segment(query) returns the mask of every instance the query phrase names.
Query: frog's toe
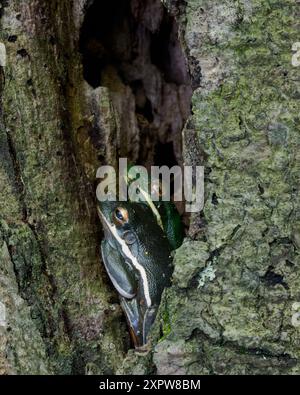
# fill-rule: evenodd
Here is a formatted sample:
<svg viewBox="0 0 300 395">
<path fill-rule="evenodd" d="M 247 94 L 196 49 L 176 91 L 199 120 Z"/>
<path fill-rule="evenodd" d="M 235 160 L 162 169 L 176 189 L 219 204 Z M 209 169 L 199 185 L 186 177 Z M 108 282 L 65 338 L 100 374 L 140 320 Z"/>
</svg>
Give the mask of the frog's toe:
<svg viewBox="0 0 300 395">
<path fill-rule="evenodd" d="M 157 311 L 157 307 L 151 307 L 146 309 L 143 321 L 143 344 L 146 344 L 148 341 L 148 336 L 152 326 L 155 320 Z"/>
<path fill-rule="evenodd" d="M 122 308 L 125 313 L 127 321 L 129 325 L 131 337 L 134 344 L 135 348 L 137 348 L 143 345 L 143 333 L 141 315 L 139 307 L 137 303 L 137 300 L 135 299 L 128 300 L 122 297 L 121 298 L 121 304 Z"/>
</svg>

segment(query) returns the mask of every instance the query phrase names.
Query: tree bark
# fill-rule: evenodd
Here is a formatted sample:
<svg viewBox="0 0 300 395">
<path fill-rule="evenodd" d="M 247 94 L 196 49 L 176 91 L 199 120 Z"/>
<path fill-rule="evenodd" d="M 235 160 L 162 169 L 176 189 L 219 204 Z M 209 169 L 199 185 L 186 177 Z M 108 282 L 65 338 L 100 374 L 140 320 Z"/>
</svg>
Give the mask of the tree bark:
<svg viewBox="0 0 300 395">
<path fill-rule="evenodd" d="M 81 2 L 59 1 L 2 1 L 1 40 L 5 45 L 7 54 L 6 65 L 2 70 L 3 79 L 1 137 L 1 300 L 5 318 L 1 327 L 1 352 L 0 364 L 2 373 L 113 373 L 122 360 L 126 344 L 124 340 L 125 324 L 120 320 L 121 312 L 100 262 L 99 256 L 100 228 L 97 222 L 93 184 L 83 172 L 81 158 L 86 155 L 91 163 L 98 152 L 90 152 L 88 141 L 84 148 L 78 137 L 89 114 L 84 110 L 85 96 L 80 97 L 83 84 L 80 56 L 76 46 L 80 28 Z M 79 136 L 84 141 L 84 132 Z"/>
<path fill-rule="evenodd" d="M 167 81 L 153 68 L 157 80 L 167 93 L 163 103 L 176 96 L 178 100 L 166 105 L 166 115 L 172 106 L 184 108 L 177 124 L 184 122 L 182 159 L 176 152 L 177 159 L 188 165 L 205 165 L 205 206 L 203 212 L 191 215 L 187 238 L 175 254 L 173 284 L 164 294 L 152 336 L 151 350 L 144 356 L 129 348 L 129 338 L 117 298 L 99 258 L 99 246 L 102 234 L 95 207 L 95 173 L 98 166 L 105 163 L 115 164 L 120 143 L 131 159 L 137 160 L 148 132 L 155 141 L 168 143 L 166 128 L 161 124 L 156 135 L 152 124 L 141 131 L 141 114 L 133 116 L 135 110 L 132 86 L 116 80 L 116 71 L 105 71 L 106 86 L 91 87 L 85 80 L 84 66 L 79 47 L 85 17 L 93 1 L 76 0 L 11 0 L 0 2 L 1 115 L 0 122 L 0 374 L 103 374 L 107 373 L 150 374 L 300 374 L 300 326 L 295 318 L 300 300 L 299 135 L 299 67 L 292 64 L 292 45 L 299 40 L 299 1 L 248 1 L 166 0 L 161 2 L 178 24 L 178 35 L 189 69 L 193 91 L 192 112 L 188 116 L 189 88 L 184 76 L 180 84 Z M 175 128 L 170 132 L 178 150 L 181 132 Z M 159 100 L 153 87 L 154 102 Z"/>
</svg>

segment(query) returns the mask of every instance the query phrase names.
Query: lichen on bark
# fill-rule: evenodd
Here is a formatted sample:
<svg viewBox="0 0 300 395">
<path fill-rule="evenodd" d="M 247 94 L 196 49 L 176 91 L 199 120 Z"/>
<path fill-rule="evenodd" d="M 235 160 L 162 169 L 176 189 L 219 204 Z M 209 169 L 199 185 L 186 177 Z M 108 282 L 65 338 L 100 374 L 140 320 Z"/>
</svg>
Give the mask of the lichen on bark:
<svg viewBox="0 0 300 395">
<path fill-rule="evenodd" d="M 299 5 L 296 1 L 282 2 L 220 2 L 187 0 L 185 40 L 189 56 L 196 60 L 201 70 L 201 81 L 193 96 L 193 115 L 190 120 L 197 133 L 197 140 L 205 154 L 206 179 L 205 188 L 206 201 L 203 215 L 206 223 L 205 231 L 193 236 L 204 242 L 209 255 L 205 265 L 211 264 L 215 269 L 216 278 L 200 288 L 196 286 L 204 263 L 195 256 L 194 266 L 200 268 L 197 277 L 187 264 L 185 283 L 176 285 L 166 293 L 167 309 L 170 316 L 176 316 L 167 339 L 157 345 L 156 365 L 159 372 L 170 372 L 170 358 L 175 361 L 180 357 L 186 373 L 251 373 L 299 373 L 299 328 L 292 325 L 293 304 L 299 301 L 299 245 L 297 245 L 299 216 L 299 149 L 299 84 L 296 80 L 300 70 L 291 65 L 291 46 L 297 39 L 299 23 Z M 175 257 L 175 273 L 182 269 L 181 260 L 189 261 L 184 250 Z M 178 347 L 178 352 L 170 352 Z"/>
</svg>

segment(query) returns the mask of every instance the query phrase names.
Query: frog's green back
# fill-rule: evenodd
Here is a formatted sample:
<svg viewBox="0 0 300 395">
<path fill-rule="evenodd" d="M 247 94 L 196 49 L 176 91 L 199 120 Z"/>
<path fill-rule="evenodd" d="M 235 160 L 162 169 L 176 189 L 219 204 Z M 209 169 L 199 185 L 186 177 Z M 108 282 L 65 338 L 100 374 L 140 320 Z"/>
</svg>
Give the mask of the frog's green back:
<svg viewBox="0 0 300 395">
<path fill-rule="evenodd" d="M 156 205 L 162 219 L 163 227 L 168 239 L 171 246 L 172 250 L 174 250 L 180 247 L 183 241 L 184 237 L 184 230 L 182 222 L 179 214 L 174 204 L 171 202 L 159 201 Z"/>
<path fill-rule="evenodd" d="M 184 237 L 184 230 L 180 215 L 176 207 L 173 202 L 169 201 L 163 201 L 153 202 L 149 193 L 149 191 L 143 191 L 143 195 L 147 197 L 146 201 L 143 202 L 150 207 L 157 221 L 162 228 L 167 237 L 172 250 L 174 250 L 180 247 L 183 241 Z M 129 164 L 127 170 L 128 174 L 133 165 Z M 127 184 L 130 185 L 132 179 L 126 179 Z M 150 189 L 150 183 L 149 186 Z"/>
</svg>

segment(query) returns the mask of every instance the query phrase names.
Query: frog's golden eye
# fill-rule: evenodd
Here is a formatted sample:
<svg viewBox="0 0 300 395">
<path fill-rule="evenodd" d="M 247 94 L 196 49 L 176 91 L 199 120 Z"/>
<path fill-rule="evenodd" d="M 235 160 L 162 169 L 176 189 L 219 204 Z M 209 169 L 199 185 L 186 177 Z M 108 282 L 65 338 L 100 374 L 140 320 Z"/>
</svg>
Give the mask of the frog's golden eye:
<svg viewBox="0 0 300 395">
<path fill-rule="evenodd" d="M 128 223 L 128 211 L 125 209 L 121 207 L 117 207 L 119 208 L 116 208 L 113 214 L 113 219 L 115 224 L 118 225 L 124 225 L 127 221 Z"/>
</svg>

